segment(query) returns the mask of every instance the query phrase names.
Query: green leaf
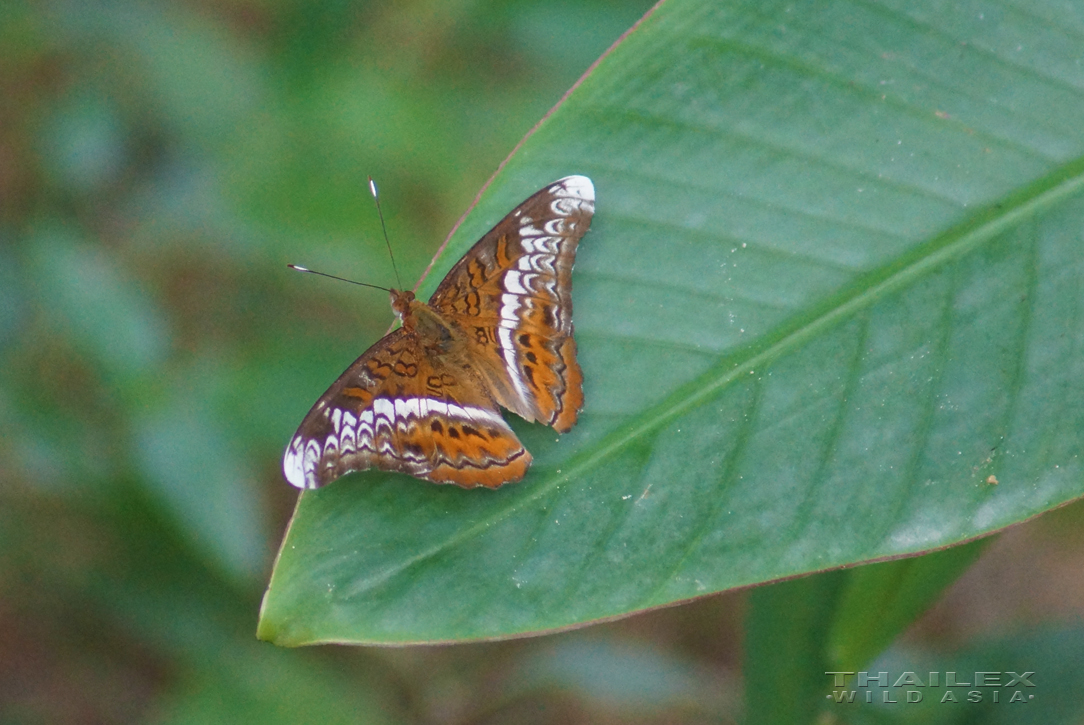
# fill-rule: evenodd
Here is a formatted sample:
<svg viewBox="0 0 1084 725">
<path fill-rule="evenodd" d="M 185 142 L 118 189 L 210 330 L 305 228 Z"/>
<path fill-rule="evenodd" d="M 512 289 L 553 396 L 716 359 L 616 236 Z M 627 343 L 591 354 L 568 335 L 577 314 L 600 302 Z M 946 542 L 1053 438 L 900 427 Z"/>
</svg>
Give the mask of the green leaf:
<svg viewBox="0 0 1084 725">
<path fill-rule="evenodd" d="M 989 723 L 1064 725 L 1080 722 L 1080 702 L 1084 701 L 1084 684 L 1079 675 L 1084 662 L 1084 632 L 1078 624 L 1005 633 L 1005 637 L 973 643 L 946 652 L 942 646 L 927 650 L 919 646 L 893 647 L 868 667 L 868 678 L 863 685 L 857 673 L 841 676 L 844 685 L 832 687 L 833 701 L 827 703 L 829 720 L 841 716 L 848 722 L 947 724 Z M 887 687 L 878 683 L 879 674 L 886 673 Z M 958 685 L 948 685 L 949 672 Z M 825 682 L 837 683 L 832 677 L 824 677 Z"/>
<path fill-rule="evenodd" d="M 827 652 L 832 670 L 841 671 L 863 667 L 886 647 L 939 597 L 942 592 L 976 560 L 991 539 L 985 539 L 923 556 L 866 566 L 849 571 L 834 617 L 827 646 Z"/>
<path fill-rule="evenodd" d="M 72 339 L 80 351 L 93 361 L 118 384 L 126 384 L 162 364 L 166 357 L 170 340 L 164 313 L 139 287 L 114 260 L 69 229 L 51 225 L 44 225 L 28 242 L 28 256 L 31 261 L 31 285 L 47 302 L 47 325 L 53 325 Z"/>
<path fill-rule="evenodd" d="M 159 725 L 176 725 L 259 721 L 268 725 L 312 723 L 379 724 L 394 722 L 379 706 L 379 699 L 365 681 L 347 677 L 321 662 L 278 657 L 250 642 L 243 643 L 221 638 L 219 651 L 187 665 L 159 707 L 158 717 L 151 721 Z M 229 642 L 228 656 L 221 642 Z"/>
<path fill-rule="evenodd" d="M 239 583 L 256 578 L 264 560 L 267 539 L 263 525 L 264 513 L 255 494 L 255 477 L 230 444 L 229 436 L 200 403 L 198 391 L 188 390 L 196 400 L 170 400 L 140 418 L 135 437 L 135 460 L 142 472 L 146 491 L 179 525 L 194 547 L 206 556 L 208 562 Z"/>
<path fill-rule="evenodd" d="M 750 595 L 746 629 L 744 669 L 747 719 L 749 723 L 811 723 L 823 720 L 823 705 L 833 706 L 826 694 L 835 680 L 826 673 L 853 673 L 863 670 L 977 558 L 990 538 L 922 556 L 864 566 L 845 571 L 834 571 L 755 589 Z M 832 688 L 838 697 L 841 687 Z"/>
<path fill-rule="evenodd" d="M 748 725 L 813 723 L 821 707 L 821 694 L 824 689 L 824 672 L 830 669 L 825 653 L 830 628 L 826 625 L 831 620 L 845 576 L 842 572 L 829 572 L 825 574 L 758 588 L 751 593 L 744 648 L 746 655 L 744 666 L 746 718 Z"/>
<path fill-rule="evenodd" d="M 573 626 L 741 586 L 960 543 L 1023 520 L 1084 494 L 1080 453 L 1084 416 L 1084 257 L 1080 253 L 1084 214 L 1084 68 L 1079 65 L 1082 22 L 1047 2 L 1026 9 L 924 2 L 712 3 L 670 0 L 618 45 L 521 147 L 450 242 L 423 294 L 476 238 L 530 192 L 567 173 L 586 173 L 596 184 L 598 203 L 592 230 L 581 245 L 574 280 L 577 330 L 587 403 L 578 427 L 559 439 L 549 428 L 512 421 L 536 461 L 525 481 L 490 493 L 438 487 L 391 475 L 358 474 L 301 497 L 264 600 L 258 636 L 289 646 L 324 641 L 394 643 L 505 637 Z"/>
</svg>

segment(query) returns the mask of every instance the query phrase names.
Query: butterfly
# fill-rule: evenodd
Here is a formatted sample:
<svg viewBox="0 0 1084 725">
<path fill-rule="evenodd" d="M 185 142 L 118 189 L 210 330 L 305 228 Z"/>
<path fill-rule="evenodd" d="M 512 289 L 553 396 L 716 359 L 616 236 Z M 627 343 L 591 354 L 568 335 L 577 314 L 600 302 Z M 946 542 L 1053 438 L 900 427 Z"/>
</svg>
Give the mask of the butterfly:
<svg viewBox="0 0 1084 725">
<path fill-rule="evenodd" d="M 285 478 L 299 488 L 318 488 L 349 472 L 372 468 L 406 474 L 432 482 L 493 488 L 522 479 L 533 459 L 500 414 L 499 405 L 530 421 L 540 421 L 563 433 L 572 428 L 583 405 L 582 374 L 577 362 L 572 320 L 571 275 L 578 243 L 590 226 L 595 204 L 594 184 L 584 176 L 567 176 L 538 191 L 501 220 L 454 265 L 426 304 L 416 299 L 413 292 L 390 290 L 391 305 L 402 324 L 363 353 L 315 403 L 287 447 L 283 462 Z"/>
</svg>

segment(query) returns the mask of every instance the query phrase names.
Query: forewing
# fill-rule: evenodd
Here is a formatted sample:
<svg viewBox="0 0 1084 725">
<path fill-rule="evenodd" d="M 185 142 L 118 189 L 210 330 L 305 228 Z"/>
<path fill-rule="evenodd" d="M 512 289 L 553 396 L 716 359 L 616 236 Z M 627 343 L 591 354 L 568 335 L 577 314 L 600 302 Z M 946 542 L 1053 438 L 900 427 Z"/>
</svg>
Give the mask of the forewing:
<svg viewBox="0 0 1084 725">
<path fill-rule="evenodd" d="M 309 411 L 288 447 L 282 464 L 287 481 L 300 488 L 317 488 L 349 472 L 371 468 L 404 473 L 438 483 L 493 487 L 523 478 L 532 458 L 502 418 L 493 401 L 469 378 L 435 369 L 415 334 L 401 328 L 384 337 L 350 366 Z"/>
<path fill-rule="evenodd" d="M 482 375 L 488 378 L 498 402 L 530 420 L 540 420 L 563 432 L 573 427 L 583 403 L 582 374 L 577 362 L 572 319 L 571 275 L 578 243 L 589 228 L 594 209 L 594 187 L 589 178 L 571 175 L 549 185 L 518 206 L 479 241 L 450 271 L 428 303 L 464 329 L 471 344 L 472 360 L 479 360 Z"/>
</svg>

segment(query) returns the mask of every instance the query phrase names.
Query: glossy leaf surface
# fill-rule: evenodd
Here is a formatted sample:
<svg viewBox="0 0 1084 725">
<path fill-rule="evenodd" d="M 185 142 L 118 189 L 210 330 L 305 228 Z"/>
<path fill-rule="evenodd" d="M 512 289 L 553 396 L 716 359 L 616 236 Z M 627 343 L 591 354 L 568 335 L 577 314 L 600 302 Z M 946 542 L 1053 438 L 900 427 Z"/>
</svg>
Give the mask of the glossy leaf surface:
<svg viewBox="0 0 1084 725">
<path fill-rule="evenodd" d="M 301 498 L 264 600 L 259 635 L 286 646 L 325 641 L 395 643 L 503 637 L 573 626 L 740 586 L 960 543 L 1025 519 L 1084 494 L 1080 455 L 1084 416 L 1084 122 L 1084 70 L 1078 62 L 1084 19 L 1065 16 L 1054 3 L 991 12 L 934 3 L 700 3 L 672 0 L 661 6 L 605 58 L 513 157 L 453 239 L 420 291 L 426 296 L 473 241 L 523 198 L 554 178 L 578 172 L 595 180 L 598 204 L 592 230 L 580 247 L 574 281 L 575 317 L 587 404 L 578 427 L 560 439 L 549 429 L 509 418 L 536 461 L 525 481 L 490 493 L 437 487 L 399 476 L 358 473 Z"/>
</svg>

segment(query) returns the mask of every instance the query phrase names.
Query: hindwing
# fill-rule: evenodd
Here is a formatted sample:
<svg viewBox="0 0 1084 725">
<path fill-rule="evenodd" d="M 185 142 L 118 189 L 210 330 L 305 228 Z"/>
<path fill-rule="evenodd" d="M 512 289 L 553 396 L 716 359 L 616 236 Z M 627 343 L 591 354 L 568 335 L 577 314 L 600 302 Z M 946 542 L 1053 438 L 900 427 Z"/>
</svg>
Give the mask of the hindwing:
<svg viewBox="0 0 1084 725">
<path fill-rule="evenodd" d="M 438 483 L 454 483 L 466 487 L 482 486 L 493 487 L 522 478 L 532 459 L 492 402 L 468 375 L 435 367 L 417 333 L 400 329 L 383 338 L 352 364 L 311 409 L 289 445 L 283 462 L 287 481 L 301 488 L 320 487 L 348 472 L 371 468 L 404 473 Z"/>
</svg>

